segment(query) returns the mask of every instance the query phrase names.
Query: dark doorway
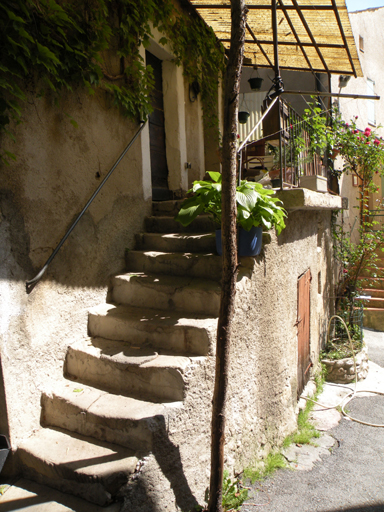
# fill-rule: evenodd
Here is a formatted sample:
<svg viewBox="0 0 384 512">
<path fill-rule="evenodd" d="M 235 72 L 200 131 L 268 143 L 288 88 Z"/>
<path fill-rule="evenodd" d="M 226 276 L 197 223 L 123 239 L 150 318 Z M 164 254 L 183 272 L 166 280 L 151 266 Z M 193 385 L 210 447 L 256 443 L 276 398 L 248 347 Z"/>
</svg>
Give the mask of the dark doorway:
<svg viewBox="0 0 384 512">
<path fill-rule="evenodd" d="M 152 67 L 154 75 L 155 85 L 152 95 L 152 105 L 154 109 L 149 118 L 150 152 L 151 166 L 152 194 L 153 200 L 164 200 L 172 198 L 168 186 L 168 171 L 166 154 L 164 116 L 162 68 L 162 61 L 146 50 L 146 64 Z"/>
<path fill-rule="evenodd" d="M 310 293 L 311 273 L 309 269 L 298 279 L 298 299 L 297 316 L 298 338 L 298 388 L 297 392 L 299 397 L 304 389 L 309 379 L 310 373 L 309 371 L 312 364 L 310 358 Z"/>
</svg>

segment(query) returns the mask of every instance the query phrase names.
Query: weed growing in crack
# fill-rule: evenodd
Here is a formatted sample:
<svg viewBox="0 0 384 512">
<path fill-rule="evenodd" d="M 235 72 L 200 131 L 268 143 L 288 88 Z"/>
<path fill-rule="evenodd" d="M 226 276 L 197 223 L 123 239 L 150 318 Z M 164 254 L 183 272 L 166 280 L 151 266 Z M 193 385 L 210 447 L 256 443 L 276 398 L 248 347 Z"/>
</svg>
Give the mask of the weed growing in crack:
<svg viewBox="0 0 384 512">
<path fill-rule="evenodd" d="M 286 459 L 284 457 L 280 452 L 276 451 L 272 451 L 264 460 L 257 463 L 255 467 L 246 468 L 244 471 L 244 476 L 251 480 L 252 484 L 265 478 L 273 474 L 277 469 L 281 468 L 285 468 L 287 465 Z"/>
</svg>

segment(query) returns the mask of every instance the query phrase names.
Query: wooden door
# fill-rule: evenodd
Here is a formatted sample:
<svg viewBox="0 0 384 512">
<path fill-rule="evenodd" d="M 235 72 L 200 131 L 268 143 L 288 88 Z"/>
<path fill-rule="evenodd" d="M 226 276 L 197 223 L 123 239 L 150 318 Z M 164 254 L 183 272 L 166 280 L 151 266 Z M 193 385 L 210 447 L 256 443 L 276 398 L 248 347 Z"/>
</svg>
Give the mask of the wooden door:
<svg viewBox="0 0 384 512">
<path fill-rule="evenodd" d="M 164 113 L 162 78 L 162 61 L 146 50 L 146 64 L 151 66 L 154 74 L 155 86 L 151 95 L 153 111 L 149 118 L 150 151 L 151 167 L 152 189 L 152 198 L 155 200 L 170 199 L 170 192 L 168 186 L 168 170 L 166 156 Z"/>
<path fill-rule="evenodd" d="M 309 379 L 310 374 L 309 370 L 312 365 L 310 358 L 310 293 L 311 273 L 309 269 L 298 279 L 298 296 L 297 317 L 298 339 L 298 397 L 300 396 Z"/>
</svg>

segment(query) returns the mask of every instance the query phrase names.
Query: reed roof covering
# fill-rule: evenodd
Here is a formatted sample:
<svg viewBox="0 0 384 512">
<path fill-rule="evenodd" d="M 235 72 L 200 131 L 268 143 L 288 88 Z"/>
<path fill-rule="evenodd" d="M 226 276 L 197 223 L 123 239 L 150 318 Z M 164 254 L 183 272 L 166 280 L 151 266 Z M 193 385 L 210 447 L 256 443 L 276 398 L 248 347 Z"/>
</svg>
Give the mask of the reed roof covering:
<svg viewBox="0 0 384 512">
<path fill-rule="evenodd" d="M 281 69 L 359 76 L 363 77 L 346 6 L 344 0 L 278 0 L 277 9 L 279 63 Z M 259 67 L 274 67 L 274 44 L 272 24 L 272 0 L 245 0 L 248 9 L 244 61 L 244 65 L 255 65 Z M 206 23 L 213 28 L 214 32 L 226 49 L 230 44 L 231 20 L 230 0 L 189 0 Z"/>
</svg>

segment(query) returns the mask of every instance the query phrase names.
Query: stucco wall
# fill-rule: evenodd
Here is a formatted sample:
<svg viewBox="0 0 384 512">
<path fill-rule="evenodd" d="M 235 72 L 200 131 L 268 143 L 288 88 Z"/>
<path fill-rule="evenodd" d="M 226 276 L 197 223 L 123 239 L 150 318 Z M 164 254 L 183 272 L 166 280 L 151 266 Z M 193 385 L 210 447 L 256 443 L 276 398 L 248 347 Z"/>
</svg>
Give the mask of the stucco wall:
<svg viewBox="0 0 384 512">
<path fill-rule="evenodd" d="M 44 263 L 136 131 L 138 126 L 122 117 L 101 92 L 92 98 L 82 91 L 76 91 L 72 94 L 63 94 L 58 107 L 50 96 L 39 98 L 30 93 L 23 111 L 24 123 L 15 128 L 16 145 L 3 137 L 2 144 L 17 155 L 17 161 L 0 167 L 0 271 L 1 333 L 0 350 L 10 435 L 13 447 L 39 425 L 41 387 L 62 376 L 62 364 L 66 347 L 73 338 L 87 332 L 87 309 L 105 300 L 109 276 L 124 268 L 124 249 L 133 247 L 134 234 L 141 231 L 144 217 L 150 211 L 151 203 L 143 189 L 143 178 L 151 169 L 142 166 L 141 145 L 137 140 L 128 155 L 120 164 L 59 252 L 42 281 L 30 294 L 26 294 L 25 281 L 32 278 Z M 78 124 L 78 128 L 73 127 L 68 116 L 72 116 Z"/>
</svg>

